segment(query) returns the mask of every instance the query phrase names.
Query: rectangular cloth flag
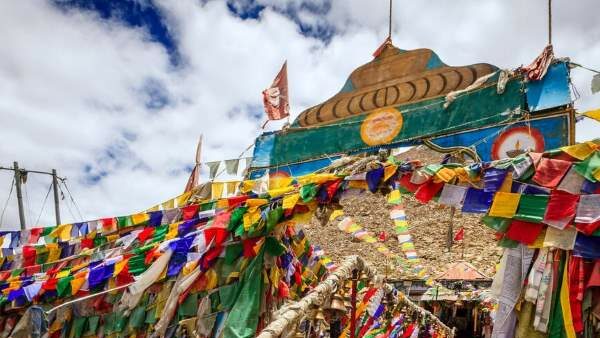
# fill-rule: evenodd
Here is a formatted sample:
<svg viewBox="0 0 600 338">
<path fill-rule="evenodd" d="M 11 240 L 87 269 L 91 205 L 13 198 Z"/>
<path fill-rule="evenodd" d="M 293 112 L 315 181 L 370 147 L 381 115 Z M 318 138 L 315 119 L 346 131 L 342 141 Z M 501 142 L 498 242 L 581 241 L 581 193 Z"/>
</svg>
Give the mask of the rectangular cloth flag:
<svg viewBox="0 0 600 338">
<path fill-rule="evenodd" d="M 289 116 L 289 101 L 288 92 L 287 69 L 287 62 L 286 60 L 270 87 L 263 91 L 263 100 L 265 111 L 269 120 L 279 120 Z"/>
</svg>

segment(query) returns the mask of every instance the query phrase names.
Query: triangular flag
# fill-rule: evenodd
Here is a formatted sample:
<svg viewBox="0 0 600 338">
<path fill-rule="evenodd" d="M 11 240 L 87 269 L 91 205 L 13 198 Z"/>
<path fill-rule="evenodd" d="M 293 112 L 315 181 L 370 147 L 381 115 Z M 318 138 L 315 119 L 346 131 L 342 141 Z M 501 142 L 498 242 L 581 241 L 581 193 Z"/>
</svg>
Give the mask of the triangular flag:
<svg viewBox="0 0 600 338">
<path fill-rule="evenodd" d="M 461 227 L 457 233 L 456 233 L 454 237 L 454 241 L 460 241 L 464 239 L 464 227 Z"/>
<path fill-rule="evenodd" d="M 600 109 L 598 109 L 589 111 L 583 113 L 583 115 L 587 117 L 595 120 L 600 122 Z"/>
<path fill-rule="evenodd" d="M 214 179 L 217 174 L 219 168 L 221 163 L 221 161 L 215 161 L 213 162 L 206 162 L 205 164 L 208 166 L 209 170 L 209 179 Z"/>
<path fill-rule="evenodd" d="M 238 172 L 239 162 L 241 160 L 237 159 L 229 159 L 231 160 L 226 160 L 224 161 L 227 174 L 232 175 L 237 175 Z"/>
<path fill-rule="evenodd" d="M 240 182 L 236 181 L 232 181 L 234 182 L 227 182 L 226 186 L 227 188 L 227 194 L 228 196 L 232 196 L 235 195 L 237 187 L 238 186 Z"/>
<path fill-rule="evenodd" d="M 287 68 L 287 61 L 285 61 L 281 69 L 272 83 L 271 86 L 263 91 L 263 100 L 265 111 L 269 120 L 279 120 L 289 116 L 289 100 L 288 91 Z"/>
<path fill-rule="evenodd" d="M 212 199 L 218 199 L 222 197 L 224 188 L 224 183 L 222 182 L 213 182 L 212 187 Z"/>
</svg>

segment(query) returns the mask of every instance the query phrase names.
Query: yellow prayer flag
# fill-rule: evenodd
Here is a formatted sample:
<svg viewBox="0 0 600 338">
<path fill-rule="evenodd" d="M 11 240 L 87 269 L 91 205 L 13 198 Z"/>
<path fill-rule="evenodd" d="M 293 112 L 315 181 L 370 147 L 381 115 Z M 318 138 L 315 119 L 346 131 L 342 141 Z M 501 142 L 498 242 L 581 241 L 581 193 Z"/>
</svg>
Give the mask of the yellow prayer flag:
<svg viewBox="0 0 600 338">
<path fill-rule="evenodd" d="M 441 169 L 436 173 L 436 177 L 440 179 L 442 181 L 447 183 L 454 179 L 456 176 L 456 172 L 453 170 L 449 168 L 445 168 L 445 167 Z"/>
<path fill-rule="evenodd" d="M 386 181 L 396 173 L 398 166 L 396 165 L 389 165 L 384 168 L 384 182 Z"/>
<path fill-rule="evenodd" d="M 217 209 L 224 209 L 229 207 L 229 201 L 226 199 L 219 199 L 216 205 Z"/>
<path fill-rule="evenodd" d="M 344 215 L 344 213 L 342 209 L 337 209 L 333 211 L 330 216 L 329 219 L 331 221 L 335 220 L 336 218 Z"/>
<path fill-rule="evenodd" d="M 600 122 L 600 109 L 598 109 L 589 111 L 583 113 L 583 115 L 587 117 L 595 120 Z"/>
<path fill-rule="evenodd" d="M 60 259 L 61 249 L 58 245 L 57 243 L 49 243 L 45 245 L 48 250 L 47 262 L 54 262 Z"/>
<path fill-rule="evenodd" d="M 175 199 L 172 199 L 162 203 L 161 205 L 163 210 L 167 210 L 175 208 Z"/>
<path fill-rule="evenodd" d="M 128 260 L 130 259 L 124 259 L 119 262 L 115 263 L 115 265 L 113 273 L 113 277 L 116 277 L 125 267 L 128 263 Z"/>
<path fill-rule="evenodd" d="M 293 217 L 292 216 L 292 221 L 293 221 L 299 224 L 306 224 L 310 222 L 312 218 L 313 214 L 314 213 L 308 212 L 304 213 L 295 213 Z"/>
<path fill-rule="evenodd" d="M 183 270 L 183 275 L 186 276 L 193 272 L 194 270 L 197 266 L 199 262 L 200 261 L 196 260 L 194 261 L 188 262 L 184 265 Z"/>
<path fill-rule="evenodd" d="M 177 207 L 180 207 L 185 206 L 185 205 L 191 196 L 192 195 L 192 191 L 189 191 L 181 195 L 176 198 L 177 203 Z M 214 183 L 213 184 L 214 186 Z"/>
<path fill-rule="evenodd" d="M 295 193 L 295 194 L 288 195 L 283 198 L 283 200 L 282 205 L 283 209 L 290 209 L 294 208 L 299 199 L 299 193 Z"/>
<path fill-rule="evenodd" d="M 565 146 L 560 148 L 562 151 L 575 158 L 579 160 L 584 160 L 588 157 L 595 151 L 598 146 L 592 142 L 585 142 L 569 146 Z"/>
<path fill-rule="evenodd" d="M 70 285 L 71 283 L 71 294 L 74 295 L 80 290 L 84 283 L 85 283 L 86 279 L 85 277 L 79 277 L 81 278 L 76 278 L 72 280 L 71 279 Z"/>
<path fill-rule="evenodd" d="M 178 226 L 183 222 L 177 222 L 169 225 L 169 229 L 167 235 L 166 233 L 165 239 L 169 240 L 170 239 L 177 237 L 178 233 Z"/>
<path fill-rule="evenodd" d="M 56 275 L 55 278 L 59 279 L 64 278 L 70 275 L 70 269 L 66 269 L 66 270 L 59 271 Z"/>
<path fill-rule="evenodd" d="M 249 199 L 247 200 L 246 201 L 246 206 L 249 208 L 249 212 L 250 210 L 254 211 L 258 209 L 258 207 L 259 207 L 268 203 L 268 200 L 266 199 Z"/>
<path fill-rule="evenodd" d="M 131 218 L 133 225 L 140 225 L 148 221 L 149 219 L 149 215 L 146 213 L 139 213 L 137 214 L 131 215 Z"/>
<path fill-rule="evenodd" d="M 284 187 L 273 189 L 268 190 L 268 194 L 273 198 L 277 197 L 290 192 L 294 191 L 295 187 L 291 186 L 286 186 L 288 187 Z"/>
<path fill-rule="evenodd" d="M 348 181 L 348 188 L 352 188 L 364 190 L 368 190 L 368 183 L 364 180 L 352 180 Z"/>
<path fill-rule="evenodd" d="M 205 272 L 205 276 L 207 281 L 206 288 L 206 290 L 211 290 L 217 287 L 218 282 L 218 278 L 217 274 L 213 268 L 211 268 Z"/>
<path fill-rule="evenodd" d="M 152 212 L 160 210 L 160 205 L 156 205 L 152 207 L 145 211 L 148 212 Z"/>
<path fill-rule="evenodd" d="M 577 336 L 574 327 L 573 319 L 572 315 L 570 299 L 569 276 L 569 269 L 565 268 L 561 277 L 562 279 L 562 283 L 559 294 L 561 310 L 563 315 L 563 324 L 564 330 L 567 338 L 576 338 Z M 567 265 L 570 259 L 569 254 L 567 254 Z"/>
<path fill-rule="evenodd" d="M 516 193 L 498 192 L 495 195 L 492 205 L 489 212 L 489 216 L 511 218 L 515 215 L 519 204 L 520 198 L 520 194 Z"/>
<path fill-rule="evenodd" d="M 65 224 L 60 226 L 62 227 L 62 228 L 59 234 L 59 239 L 62 241 L 68 241 L 72 238 L 71 237 L 72 224 Z"/>
<path fill-rule="evenodd" d="M 211 186 L 211 193 L 212 199 L 218 199 L 222 197 L 224 189 L 224 183 L 222 182 L 213 182 Z"/>
<path fill-rule="evenodd" d="M 120 238 L 119 234 L 113 234 L 111 235 L 106 235 L 107 241 L 110 242 L 114 242 Z"/>
<path fill-rule="evenodd" d="M 250 227 L 261 219 L 260 211 L 257 210 L 253 212 L 247 212 L 244 214 L 243 219 L 244 228 L 246 231 L 250 229 Z"/>
<path fill-rule="evenodd" d="M 510 193 L 512 191 L 512 187 L 513 179 L 512 174 L 509 173 L 505 178 L 501 186 L 498 191 Z"/>
<path fill-rule="evenodd" d="M 244 181 L 243 181 L 241 186 L 240 189 L 242 193 L 247 193 L 251 191 L 254 187 L 256 182 L 254 181 L 256 180 L 246 180 Z"/>
<path fill-rule="evenodd" d="M 227 193 L 228 196 L 232 196 L 235 195 L 237 188 L 240 182 L 238 181 L 231 181 L 233 182 L 228 182 L 226 183 Z"/>
</svg>

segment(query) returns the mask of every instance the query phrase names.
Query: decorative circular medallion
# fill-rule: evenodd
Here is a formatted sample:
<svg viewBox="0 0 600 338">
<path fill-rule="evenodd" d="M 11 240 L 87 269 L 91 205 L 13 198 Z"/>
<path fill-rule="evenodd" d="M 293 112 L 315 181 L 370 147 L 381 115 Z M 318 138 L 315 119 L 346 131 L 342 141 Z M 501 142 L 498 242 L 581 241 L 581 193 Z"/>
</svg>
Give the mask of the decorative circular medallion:
<svg viewBox="0 0 600 338">
<path fill-rule="evenodd" d="M 372 146 L 384 144 L 391 142 L 399 133 L 401 131 L 403 123 L 403 118 L 401 113 L 397 109 L 388 107 L 376 110 L 368 115 L 366 119 L 362 123 L 360 130 L 361 138 L 367 145 Z"/>
<path fill-rule="evenodd" d="M 519 126 L 517 127 L 509 128 L 500 134 L 494 141 L 492 146 L 491 155 L 492 159 L 496 160 L 509 157 L 515 157 L 530 150 L 536 152 L 543 152 L 545 147 L 543 135 L 538 129 L 526 126 Z"/>
</svg>

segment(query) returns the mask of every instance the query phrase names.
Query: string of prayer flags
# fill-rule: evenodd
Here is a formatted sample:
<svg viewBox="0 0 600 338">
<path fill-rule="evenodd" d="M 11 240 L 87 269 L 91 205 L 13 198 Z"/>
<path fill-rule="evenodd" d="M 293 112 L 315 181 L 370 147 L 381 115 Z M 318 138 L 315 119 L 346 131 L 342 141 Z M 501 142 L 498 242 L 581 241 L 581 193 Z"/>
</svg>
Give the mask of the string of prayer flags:
<svg viewBox="0 0 600 338">
<path fill-rule="evenodd" d="M 490 216 L 508 218 L 512 218 L 515 214 L 519 205 L 521 194 L 516 193 L 502 192 L 497 192 L 494 197 L 493 202 L 488 214 Z"/>
</svg>

